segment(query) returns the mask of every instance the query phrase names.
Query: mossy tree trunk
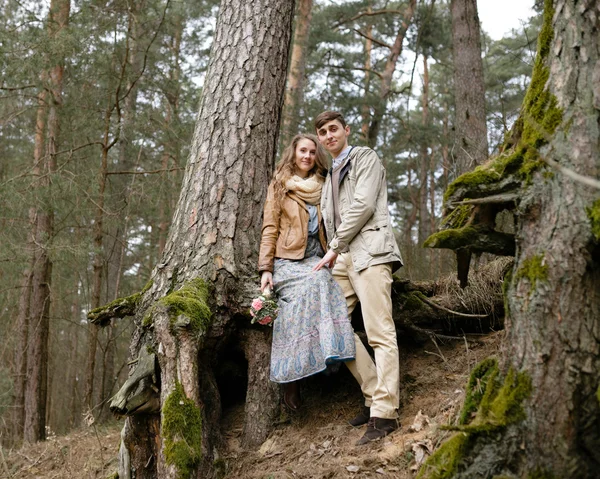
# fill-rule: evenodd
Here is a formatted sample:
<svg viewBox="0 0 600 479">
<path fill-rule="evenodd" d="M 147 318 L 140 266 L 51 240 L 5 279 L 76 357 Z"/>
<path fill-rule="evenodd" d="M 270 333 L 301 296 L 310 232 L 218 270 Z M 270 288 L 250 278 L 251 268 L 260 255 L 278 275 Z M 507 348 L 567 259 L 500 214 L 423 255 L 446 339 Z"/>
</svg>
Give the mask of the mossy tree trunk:
<svg viewBox="0 0 600 479">
<path fill-rule="evenodd" d="M 596 396 L 600 381 L 600 237 L 594 237 L 588 211 L 600 192 L 576 183 L 561 173 L 534 173 L 533 183 L 520 204 L 517 252 L 514 278 L 508 289 L 510 321 L 507 356 L 514 367 L 530 374 L 534 391 L 525 406 L 526 418 L 524 430 L 527 458 L 523 467 L 528 469 L 545 468 L 556 477 L 595 477 L 600 469 L 600 402 Z M 549 76 L 542 88 L 550 94 L 548 102 L 556 101 L 563 114 L 562 122 L 540 154 L 556 161 L 565 167 L 584 175 L 596 178 L 600 175 L 600 19 L 596 0 L 546 2 L 546 15 L 552 28 L 544 27 L 543 35 L 554 35 L 549 47 L 542 67 Z M 534 258 L 542 259 L 538 272 L 529 266 Z"/>
<path fill-rule="evenodd" d="M 517 248 L 514 270 L 506 285 L 507 315 L 507 340 L 501 368 L 508 372 L 503 384 L 491 378 L 475 418 L 437 452 L 422 469 L 419 477 L 487 477 L 594 478 L 600 469 L 600 204 L 598 190 L 575 181 L 561 171 L 551 171 L 542 160 L 554 160 L 562 167 L 587 177 L 598 178 L 600 170 L 600 18 L 596 0 L 546 0 L 543 26 L 538 41 L 538 53 L 531 82 L 513 138 L 524 181 L 517 209 Z"/>
<path fill-rule="evenodd" d="M 147 395 L 141 400 L 135 385 L 127 385 L 128 391 L 120 394 L 122 410 L 137 416 L 127 418 L 121 449 L 120 474 L 124 477 L 160 477 L 210 477 L 214 472 L 215 453 L 221 446 L 219 427 L 221 404 L 213 367 L 218 356 L 239 327 L 248 325 L 247 313 L 251 298 L 259 292 L 256 265 L 264 197 L 273 170 L 284 90 L 294 6 L 293 0 L 243 2 L 239 0 L 222 0 L 211 56 L 192 145 L 180 196 L 162 256 L 152 275 L 152 284 L 141 295 L 121 300 L 138 309 L 135 318 L 137 328 L 132 338 L 131 353 L 147 369 L 138 380 L 158 390 L 160 407 L 155 407 L 153 398 Z M 263 335 L 259 361 L 249 360 L 248 377 L 259 377 L 268 383 L 268 355 L 262 354 L 268 337 Z M 263 442 L 272 426 L 272 414 L 257 415 L 248 410 L 247 418 L 263 418 L 262 435 L 253 435 L 249 443 Z M 277 394 L 265 394 L 255 398 L 252 407 L 266 410 L 278 408 Z M 153 437 L 141 442 L 140 437 L 149 433 Z"/>
</svg>

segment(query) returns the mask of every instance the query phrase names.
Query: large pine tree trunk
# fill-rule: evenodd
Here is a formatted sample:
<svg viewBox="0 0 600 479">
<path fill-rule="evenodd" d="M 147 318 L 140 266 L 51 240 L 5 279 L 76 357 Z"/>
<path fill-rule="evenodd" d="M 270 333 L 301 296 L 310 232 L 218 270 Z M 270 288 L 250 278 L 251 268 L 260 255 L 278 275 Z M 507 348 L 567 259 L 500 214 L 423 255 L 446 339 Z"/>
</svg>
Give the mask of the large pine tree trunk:
<svg viewBox="0 0 600 479">
<path fill-rule="evenodd" d="M 545 180 L 543 173 L 537 173 L 533 185 L 522 202 L 516 272 L 508 292 L 511 323 L 509 331 L 507 357 L 510 365 L 531 375 L 532 394 L 525 407 L 524 440 L 527 445 L 526 468 L 544 467 L 556 477 L 596 477 L 600 468 L 600 256 L 599 191 L 576 183 L 560 172 Z M 543 87 L 554 96 L 563 112 L 563 121 L 547 146 L 540 153 L 569 169 L 593 178 L 600 178 L 600 48 L 600 19 L 596 0 L 555 0 L 546 4 L 546 15 L 551 27 L 543 30 L 542 35 L 555 35 L 545 58 L 545 68 L 549 69 L 549 80 Z M 588 210 L 596 201 L 595 238 Z M 541 258 L 542 272 L 537 278 L 531 266 Z M 542 128 L 549 128 L 544 121 Z"/>
<path fill-rule="evenodd" d="M 600 19 L 596 0 L 546 0 L 543 26 L 538 39 L 538 52 L 531 82 L 514 135 L 516 151 L 504 153 L 522 162 L 521 173 L 527 174 L 520 193 L 517 228 L 517 251 L 514 271 L 507 287 L 507 340 L 499 377 L 480 375 L 480 383 L 487 381 L 486 391 L 475 418 L 437 452 L 419 477 L 441 477 L 430 473 L 445 464 L 455 478 L 500 477 L 597 478 L 600 467 L 600 190 L 574 180 L 568 171 L 596 179 L 600 176 Z M 555 171 L 543 168 L 544 161 L 559 163 Z"/>
<path fill-rule="evenodd" d="M 480 27 L 476 0 L 451 0 L 455 102 L 455 123 L 456 135 L 454 153 L 455 157 L 456 173 L 458 175 L 470 170 L 488 158 L 488 146 L 485 110 L 485 91 L 481 53 Z"/>
<path fill-rule="evenodd" d="M 139 301 L 136 321 L 139 326 L 132 341 L 132 356 L 138 356 L 138 364 L 130 379 L 160 385 L 160 417 L 153 398 L 135 403 L 136 411 L 129 411 L 134 395 L 126 383 L 111 404 L 116 411 L 117 398 L 122 398 L 120 411 L 141 413 L 128 421 L 123 433 L 120 474 L 128 478 L 127 470 L 135 470 L 138 477 L 207 477 L 212 474 L 214 454 L 221 444 L 219 428 L 220 400 L 213 369 L 218 354 L 236 329 L 247 324 L 246 312 L 251 299 L 257 292 L 258 278 L 256 267 L 262 205 L 273 167 L 283 98 L 293 13 L 293 0 L 242 2 L 238 0 L 222 0 L 193 142 L 180 197 L 163 254 L 153 273 L 152 284 Z M 257 399 L 246 410 L 246 424 L 254 424 L 244 437 L 245 444 L 256 444 L 266 439 L 278 403 L 264 383 L 262 394 L 253 390 L 247 394 Z M 263 344 L 249 360 L 248 376 L 266 381 L 268 366 Z"/>
</svg>

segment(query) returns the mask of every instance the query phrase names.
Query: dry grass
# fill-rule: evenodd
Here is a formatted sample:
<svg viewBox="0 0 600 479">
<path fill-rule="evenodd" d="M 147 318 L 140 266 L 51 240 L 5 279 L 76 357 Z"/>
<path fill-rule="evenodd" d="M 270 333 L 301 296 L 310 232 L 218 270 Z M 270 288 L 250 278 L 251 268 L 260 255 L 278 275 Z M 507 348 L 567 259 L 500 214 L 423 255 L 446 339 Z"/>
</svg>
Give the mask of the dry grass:
<svg viewBox="0 0 600 479">
<path fill-rule="evenodd" d="M 505 274 L 513 266 L 514 258 L 503 257 L 490 262 L 475 270 L 471 270 L 469 274 L 469 284 L 465 289 L 461 289 L 455 274 L 446 276 L 437 281 L 434 288 L 435 302 L 449 309 L 465 312 L 490 315 L 497 324 L 503 315 L 503 299 L 502 286 Z"/>
</svg>

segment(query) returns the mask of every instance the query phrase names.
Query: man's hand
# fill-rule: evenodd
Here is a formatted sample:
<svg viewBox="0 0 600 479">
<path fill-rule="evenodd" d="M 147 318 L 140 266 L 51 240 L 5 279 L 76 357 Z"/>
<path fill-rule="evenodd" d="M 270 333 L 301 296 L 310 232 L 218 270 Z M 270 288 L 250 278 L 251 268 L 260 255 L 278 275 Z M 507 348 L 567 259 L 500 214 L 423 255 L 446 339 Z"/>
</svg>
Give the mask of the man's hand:
<svg viewBox="0 0 600 479">
<path fill-rule="evenodd" d="M 274 290 L 273 285 L 273 278 L 272 273 L 268 271 L 264 271 L 261 276 L 261 284 L 260 288 L 262 293 L 264 291 L 266 287 L 269 287 L 272 292 Z"/>
<path fill-rule="evenodd" d="M 313 271 L 317 271 L 321 269 L 323 266 L 327 266 L 328 268 L 332 269 L 338 256 L 338 253 L 330 249 L 325 255 L 322 259 L 313 269 Z"/>
</svg>

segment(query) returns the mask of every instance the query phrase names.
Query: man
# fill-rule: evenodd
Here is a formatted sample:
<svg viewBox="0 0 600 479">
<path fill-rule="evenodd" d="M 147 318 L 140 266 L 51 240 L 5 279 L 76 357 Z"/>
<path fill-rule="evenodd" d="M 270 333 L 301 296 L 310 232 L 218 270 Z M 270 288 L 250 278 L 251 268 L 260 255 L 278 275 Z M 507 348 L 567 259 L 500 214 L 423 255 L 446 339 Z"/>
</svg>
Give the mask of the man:
<svg viewBox="0 0 600 479">
<path fill-rule="evenodd" d="M 315 127 L 319 141 L 333 158 L 333 166 L 328 175 L 322 191 L 321 207 L 329 249 L 315 269 L 334 265 L 332 273 L 345 294 L 349 313 L 360 303 L 368 341 L 374 352 L 375 364 L 356 333 L 356 360 L 345 363 L 360 385 L 365 399 L 365 404 L 358 416 L 348 422 L 355 427 L 367 424 L 367 429 L 357 446 L 379 439 L 399 428 L 397 412 L 399 404 L 399 358 L 395 327 L 392 317 L 391 288 L 393 272 L 403 264 L 393 233 L 387 203 L 386 175 L 382 162 L 374 151 L 367 147 L 349 147 L 348 142 L 350 131 L 341 113 L 326 110 L 315 119 Z"/>
</svg>

